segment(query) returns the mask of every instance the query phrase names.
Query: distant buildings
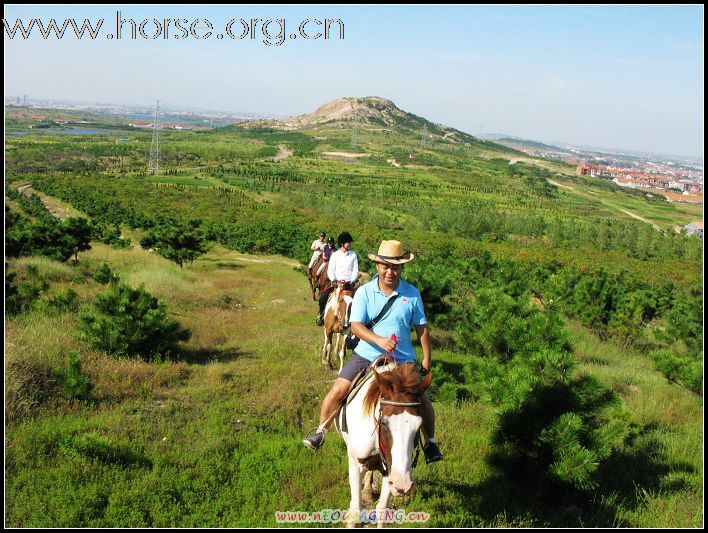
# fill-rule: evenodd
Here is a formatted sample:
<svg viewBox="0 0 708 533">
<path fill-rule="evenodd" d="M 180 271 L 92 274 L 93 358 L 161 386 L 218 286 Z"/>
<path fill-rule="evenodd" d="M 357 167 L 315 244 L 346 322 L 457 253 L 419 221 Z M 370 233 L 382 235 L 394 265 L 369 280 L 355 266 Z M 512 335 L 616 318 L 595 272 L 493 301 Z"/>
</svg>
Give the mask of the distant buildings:
<svg viewBox="0 0 708 533">
<path fill-rule="evenodd" d="M 662 195 L 672 202 L 703 205 L 703 189 L 702 174 L 692 173 L 684 173 L 677 176 L 676 172 L 661 168 L 656 164 L 648 163 L 639 169 L 629 168 L 619 168 L 601 165 L 594 165 L 583 163 L 576 168 L 576 175 L 604 178 L 611 180 L 616 184 L 623 187 L 647 189 L 656 194 Z"/>
</svg>

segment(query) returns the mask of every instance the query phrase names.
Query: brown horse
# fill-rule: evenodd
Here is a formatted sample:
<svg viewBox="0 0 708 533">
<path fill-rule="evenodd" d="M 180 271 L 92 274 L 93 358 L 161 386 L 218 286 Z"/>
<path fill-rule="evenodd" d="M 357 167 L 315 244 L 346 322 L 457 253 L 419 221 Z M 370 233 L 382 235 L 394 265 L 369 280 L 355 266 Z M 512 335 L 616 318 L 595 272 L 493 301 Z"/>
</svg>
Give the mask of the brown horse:
<svg viewBox="0 0 708 533">
<path fill-rule="evenodd" d="M 349 311 L 353 299 L 351 291 L 344 290 L 340 283 L 330 294 L 324 312 L 324 344 L 322 352 L 322 364 L 332 368 L 331 358 L 332 346 L 332 337 L 336 332 L 335 351 L 339 354 L 340 366 L 339 371 L 341 372 L 346 351 L 346 337 L 350 334 Z"/>
<path fill-rule="evenodd" d="M 318 296 L 327 286 L 327 268 L 325 267 L 319 275 L 317 273 L 320 267 L 325 261 L 322 255 L 315 263 L 309 274 L 309 280 L 312 292 L 313 301 L 316 301 Z"/>
</svg>

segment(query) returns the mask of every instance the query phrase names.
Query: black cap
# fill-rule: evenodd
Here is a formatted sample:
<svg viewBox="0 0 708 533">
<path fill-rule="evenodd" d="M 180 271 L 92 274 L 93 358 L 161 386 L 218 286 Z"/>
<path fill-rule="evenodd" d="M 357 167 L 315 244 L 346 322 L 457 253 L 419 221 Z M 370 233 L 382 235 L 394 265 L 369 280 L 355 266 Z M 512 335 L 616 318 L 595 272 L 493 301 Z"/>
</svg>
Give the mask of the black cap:
<svg viewBox="0 0 708 533">
<path fill-rule="evenodd" d="M 344 244 L 348 242 L 353 242 L 353 239 L 351 235 L 347 232 L 343 232 L 339 234 L 338 239 L 338 244 L 340 247 Z"/>
<path fill-rule="evenodd" d="M 324 231 L 320 231 L 320 234 L 319 232 L 320 237 L 326 237 L 326 232 Z"/>
<path fill-rule="evenodd" d="M 327 239 L 327 243 L 333 246 L 335 245 L 335 241 L 334 237 L 330 236 L 328 240 Z"/>
</svg>

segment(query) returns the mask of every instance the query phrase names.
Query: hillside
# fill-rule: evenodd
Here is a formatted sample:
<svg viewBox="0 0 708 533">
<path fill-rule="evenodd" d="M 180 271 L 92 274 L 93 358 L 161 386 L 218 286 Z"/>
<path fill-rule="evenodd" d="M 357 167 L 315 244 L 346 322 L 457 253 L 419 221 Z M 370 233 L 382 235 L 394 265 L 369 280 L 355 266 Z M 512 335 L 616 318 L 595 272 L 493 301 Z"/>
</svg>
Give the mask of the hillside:
<svg viewBox="0 0 708 533">
<path fill-rule="evenodd" d="M 251 123 L 243 127 L 264 126 L 278 127 L 289 130 L 311 129 L 318 126 L 339 127 L 351 129 L 355 125 L 375 131 L 389 132 L 403 130 L 418 136 L 425 135 L 432 135 L 453 142 L 479 142 L 479 140 L 470 135 L 449 127 L 431 122 L 419 116 L 399 109 L 391 100 L 375 96 L 361 98 L 351 97 L 339 98 L 325 103 L 312 112 L 287 119 L 276 121 L 260 121 Z"/>
<path fill-rule="evenodd" d="M 20 422 L 6 429 L 6 525 L 18 527 L 203 527 L 274 526 L 275 510 L 345 508 L 349 500 L 345 449 L 335 432 L 317 456 L 302 447 L 300 437 L 314 426 L 318 403 L 335 378 L 334 372 L 320 366 L 321 331 L 312 324 L 313 307 L 304 275 L 293 270 L 290 259 L 277 256 L 251 256 L 217 248 L 185 269 L 138 248 L 120 251 L 98 244 L 75 267 L 34 257 L 11 262 L 11 268 L 25 273 L 32 263 L 55 290 L 75 287 L 81 312 L 87 311 L 96 292 L 106 289 L 89 278 L 104 261 L 126 282 L 144 287 L 167 303 L 171 314 L 194 333 L 176 359 L 156 362 L 114 357 L 87 347 L 80 337 L 77 312 L 36 310 L 7 322 L 8 415 L 24 414 Z M 550 503 L 520 482 L 515 472 L 499 470 L 490 464 L 496 410 L 483 402 L 437 399 L 438 437 L 447 459 L 441 464 L 419 466 L 414 474 L 420 486 L 411 500 L 394 500 L 391 507 L 431 512 L 430 526 L 518 527 L 523 526 L 697 526 L 701 475 L 701 402 L 695 396 L 667 383 L 640 354 L 602 343 L 576 325 L 573 338 L 583 368 L 620 393 L 632 412 L 634 422 L 648 425 L 645 433 L 617 459 L 607 490 L 613 496 L 599 503 L 583 493 L 568 493 Z M 67 350 L 80 350 L 83 368 L 95 385 L 94 402 L 83 407 L 54 396 L 50 369 L 64 367 Z M 434 328 L 434 360 L 448 371 L 464 364 L 464 356 L 445 347 L 445 337 Z"/>
</svg>

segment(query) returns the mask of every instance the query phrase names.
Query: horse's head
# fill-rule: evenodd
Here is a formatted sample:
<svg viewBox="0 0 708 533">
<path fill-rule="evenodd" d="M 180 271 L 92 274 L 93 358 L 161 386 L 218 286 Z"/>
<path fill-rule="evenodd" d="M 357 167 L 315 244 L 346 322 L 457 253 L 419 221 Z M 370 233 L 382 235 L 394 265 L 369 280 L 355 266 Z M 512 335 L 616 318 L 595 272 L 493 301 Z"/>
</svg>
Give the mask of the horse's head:
<svg viewBox="0 0 708 533">
<path fill-rule="evenodd" d="M 364 404 L 369 413 L 374 407 L 379 398 L 381 399 L 380 422 L 380 444 L 389 469 L 389 485 L 394 496 L 409 494 L 413 490 L 412 472 L 412 459 L 417 433 L 422 423 L 420 398 L 431 383 L 432 374 L 428 373 L 422 380 L 414 364 L 410 363 L 396 366 L 390 372 L 376 373 L 376 382 L 369 388 Z"/>
</svg>

